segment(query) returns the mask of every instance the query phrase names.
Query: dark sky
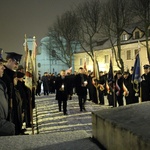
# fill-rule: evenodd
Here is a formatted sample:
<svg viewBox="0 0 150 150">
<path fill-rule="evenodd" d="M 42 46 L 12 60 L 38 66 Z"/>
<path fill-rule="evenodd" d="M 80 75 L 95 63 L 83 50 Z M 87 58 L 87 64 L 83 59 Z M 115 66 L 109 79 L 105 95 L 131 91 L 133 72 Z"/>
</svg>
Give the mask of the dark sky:
<svg viewBox="0 0 150 150">
<path fill-rule="evenodd" d="M 37 42 L 38 45 L 40 40 L 40 39 L 47 35 L 47 31 L 48 33 L 48 28 L 55 20 L 58 14 L 59 15 L 60 15 L 67 10 L 70 10 L 72 7 L 80 2 L 84 1 L 86 0 L 0 0 L 0 48 L 3 48 L 4 52 L 9 51 L 14 51 L 23 54 L 23 49 L 24 35 L 27 34 L 27 37 L 32 36 L 36 36 Z"/>
</svg>

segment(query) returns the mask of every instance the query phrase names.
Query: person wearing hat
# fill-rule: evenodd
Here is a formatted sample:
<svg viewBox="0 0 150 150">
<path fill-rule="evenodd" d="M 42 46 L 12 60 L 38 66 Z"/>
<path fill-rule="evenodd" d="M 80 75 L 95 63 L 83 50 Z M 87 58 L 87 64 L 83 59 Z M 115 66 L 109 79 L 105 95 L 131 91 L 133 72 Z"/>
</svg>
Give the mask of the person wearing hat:
<svg viewBox="0 0 150 150">
<path fill-rule="evenodd" d="M 88 79 L 86 74 L 85 73 L 83 68 L 81 66 L 79 69 L 79 73 L 76 75 L 75 80 L 76 94 L 77 92 L 79 103 L 80 111 L 85 110 L 85 104 L 87 96 L 87 89 Z"/>
<path fill-rule="evenodd" d="M 25 85 L 24 78 L 25 74 L 22 72 L 18 71 L 17 73 L 16 71 L 17 77 L 17 85 L 15 86 L 18 91 L 19 91 L 21 98 L 22 102 L 21 111 L 20 115 L 22 115 L 22 121 L 20 118 L 20 123 L 22 123 L 22 125 L 24 120 L 26 124 L 26 128 L 31 127 L 30 120 L 31 122 L 30 113 L 30 104 L 31 92 L 29 88 Z M 20 130 L 20 133 L 18 134 L 24 134 L 22 135 L 26 134 L 23 132 L 26 130 Z"/>
<path fill-rule="evenodd" d="M 9 116 L 8 120 L 14 122 L 12 123 L 16 122 L 15 117 L 13 117 L 16 112 L 18 111 L 13 108 L 16 108 L 16 106 L 12 106 L 16 104 L 15 99 L 16 101 L 14 93 L 14 77 L 15 71 L 18 67 L 18 65 L 21 59 L 22 55 L 14 52 L 6 52 L 7 56 L 6 54 L 6 59 L 7 61 L 4 66 L 5 66 L 4 74 L 2 78 L 2 79 L 5 83 L 7 87 L 8 100 L 9 110 Z"/>
<path fill-rule="evenodd" d="M 141 96 L 142 102 L 145 101 L 150 101 L 150 71 L 149 70 L 150 66 L 146 64 L 146 65 L 143 66 L 144 70 L 144 73 L 141 77 Z"/>
<path fill-rule="evenodd" d="M 99 86 L 98 91 L 99 91 L 99 95 L 100 105 L 104 105 L 104 97 L 105 87 L 106 79 L 104 73 L 103 75 L 103 71 L 100 71 L 100 78 L 98 82 Z"/>
<path fill-rule="evenodd" d="M 123 91 L 124 93 L 123 88 L 123 81 L 122 72 L 121 71 L 117 71 L 115 79 L 115 87 L 116 99 L 115 106 L 117 101 L 118 103 L 119 106 L 123 106 Z"/>
<path fill-rule="evenodd" d="M 0 104 L 0 136 L 7 136 L 14 135 L 15 133 L 15 125 L 11 122 L 7 120 L 8 116 L 8 96 L 6 90 L 7 92 L 7 88 L 5 83 L 1 79 L 4 73 L 4 68 L 5 70 L 4 63 L 7 61 L 3 61 L 5 60 L 0 56 L 0 97 L 1 95 Z"/>
<path fill-rule="evenodd" d="M 129 72 L 130 71 L 125 71 L 123 74 L 123 81 L 126 89 L 124 93 L 124 96 L 126 101 L 126 105 L 132 104 L 133 102 L 133 98 L 134 100 L 135 93 L 133 89 L 133 84 L 131 82 L 131 76 Z"/>
<path fill-rule="evenodd" d="M 21 65 L 19 65 L 17 69 L 17 72 L 23 72 L 24 74 L 24 67 Z"/>
</svg>

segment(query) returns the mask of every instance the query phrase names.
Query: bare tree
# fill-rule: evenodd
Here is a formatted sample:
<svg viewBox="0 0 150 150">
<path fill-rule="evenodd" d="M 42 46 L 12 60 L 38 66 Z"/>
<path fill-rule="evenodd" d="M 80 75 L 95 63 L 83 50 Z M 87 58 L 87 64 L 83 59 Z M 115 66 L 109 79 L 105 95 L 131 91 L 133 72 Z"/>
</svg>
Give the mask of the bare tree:
<svg viewBox="0 0 150 150">
<path fill-rule="evenodd" d="M 51 37 L 48 39 L 50 39 L 48 47 L 49 51 L 50 51 L 50 55 L 59 60 L 65 64 L 69 67 L 73 66 L 72 65 L 73 59 L 72 61 L 74 52 L 78 49 L 79 44 L 77 41 L 78 25 L 79 25 L 77 16 L 76 15 L 74 12 L 75 11 L 66 11 L 62 16 L 58 16 L 56 21 L 53 25 L 53 26 L 49 28 L 49 32 L 48 36 Z"/>
<path fill-rule="evenodd" d="M 150 52 L 149 39 L 149 35 L 150 19 L 150 0 L 132 0 L 131 3 L 131 8 L 132 8 L 131 10 L 134 16 L 138 16 L 141 21 L 142 21 L 144 27 L 145 37 L 145 41 L 147 43 L 143 45 L 145 46 L 147 50 L 147 54 L 149 63 L 150 63 Z"/>
<path fill-rule="evenodd" d="M 77 10 L 76 11 L 78 16 L 80 20 L 80 26 L 79 30 L 80 30 L 79 34 L 79 38 L 80 44 L 83 50 L 89 55 L 93 62 L 94 64 L 95 60 L 94 51 L 94 47 L 97 46 L 95 43 L 98 39 L 98 36 L 100 32 L 102 26 L 102 22 L 101 18 L 102 14 L 101 7 L 101 1 L 99 0 L 90 0 L 86 1 L 77 6 Z M 98 70 L 98 63 L 96 63 L 97 67 Z"/>
<path fill-rule="evenodd" d="M 103 22 L 103 26 L 104 32 L 107 37 L 109 37 L 110 42 L 112 46 L 112 50 L 115 57 L 116 62 L 119 69 L 120 67 L 121 71 L 124 71 L 124 63 L 122 58 L 121 57 L 121 51 L 122 53 L 121 46 L 121 37 L 120 37 L 123 30 L 129 23 L 130 17 L 130 13 L 129 9 L 128 0 L 110 0 L 105 3 L 104 2 L 103 9 L 103 18 L 104 16 Z M 116 49 L 115 50 L 115 45 L 118 48 Z"/>
</svg>

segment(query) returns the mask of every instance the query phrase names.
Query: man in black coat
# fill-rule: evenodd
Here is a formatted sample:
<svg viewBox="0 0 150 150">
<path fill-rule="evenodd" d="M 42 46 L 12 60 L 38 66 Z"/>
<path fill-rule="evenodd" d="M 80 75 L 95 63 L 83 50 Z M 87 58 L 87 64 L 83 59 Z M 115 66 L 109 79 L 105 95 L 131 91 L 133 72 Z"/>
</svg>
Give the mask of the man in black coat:
<svg viewBox="0 0 150 150">
<path fill-rule="evenodd" d="M 124 97 L 125 95 L 126 105 L 131 104 L 135 94 L 134 95 L 133 84 L 131 82 L 131 76 L 129 72 L 127 71 L 126 70 L 123 74 L 123 80 L 124 84 L 127 89 L 127 91 L 129 92 L 125 93 Z"/>
<path fill-rule="evenodd" d="M 2 79 L 5 83 L 7 88 L 8 99 L 9 111 L 9 116 L 8 120 L 14 122 L 12 123 L 16 122 L 14 115 L 15 116 L 14 114 L 18 111 L 14 109 L 17 107 L 15 106 L 16 102 L 16 100 L 14 88 L 14 80 L 13 82 L 15 73 L 14 69 L 15 70 L 17 70 L 19 62 L 20 62 L 22 56 L 23 55 L 12 52 L 7 52 L 6 59 L 7 61 L 5 65 L 4 75 L 3 75 Z"/>
<path fill-rule="evenodd" d="M 116 98 L 116 102 L 118 102 L 119 106 L 123 106 L 123 91 L 124 93 L 123 86 L 123 79 L 121 71 L 119 71 L 116 73 L 115 82 L 115 90 Z"/>
<path fill-rule="evenodd" d="M 7 89 L 6 85 L 1 79 L 1 78 L 3 75 L 5 67 L 3 66 L 3 62 L 4 62 L 2 58 L 0 56 L 0 97 L 1 95 L 0 102 L 0 136 L 7 136 L 14 135 L 15 133 L 15 125 L 9 121 L 7 120 L 8 116 L 8 100 Z"/>
<path fill-rule="evenodd" d="M 149 70 L 150 66 L 149 65 L 145 65 L 143 66 L 144 70 L 144 73 L 141 77 L 141 95 L 142 101 L 150 101 L 150 74 Z"/>
<path fill-rule="evenodd" d="M 88 81 L 87 76 L 84 72 L 84 70 L 81 66 L 79 69 L 79 73 L 80 74 L 76 75 L 75 82 L 76 92 L 78 96 L 79 103 L 80 111 L 85 110 L 85 104 L 87 96 L 87 86 L 88 82 L 86 81 Z"/>
<path fill-rule="evenodd" d="M 60 76 L 56 78 L 55 86 L 56 90 L 56 100 L 58 100 L 58 103 L 59 111 L 61 111 L 61 106 L 63 102 L 63 111 L 64 115 L 67 115 L 67 102 L 68 98 L 71 93 L 71 88 L 70 84 L 69 80 L 70 81 L 65 74 L 65 70 L 63 70 L 60 72 Z"/>
</svg>

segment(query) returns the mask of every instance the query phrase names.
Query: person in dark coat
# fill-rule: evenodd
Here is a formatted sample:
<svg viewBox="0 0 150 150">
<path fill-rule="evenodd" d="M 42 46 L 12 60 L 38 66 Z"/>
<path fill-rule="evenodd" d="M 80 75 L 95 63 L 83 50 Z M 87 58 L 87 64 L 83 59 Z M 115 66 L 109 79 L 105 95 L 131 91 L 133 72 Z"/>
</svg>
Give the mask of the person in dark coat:
<svg viewBox="0 0 150 150">
<path fill-rule="evenodd" d="M 48 76 L 50 77 L 48 77 L 49 81 L 49 92 L 50 94 L 54 94 L 55 92 L 55 81 L 56 77 L 55 77 L 54 73 L 50 73 Z"/>
<path fill-rule="evenodd" d="M 119 71 L 116 73 L 115 82 L 115 90 L 116 98 L 116 102 L 118 102 L 119 106 L 123 106 L 123 91 L 124 93 L 123 86 L 123 80 L 121 71 Z"/>
<path fill-rule="evenodd" d="M 92 94 L 93 86 L 92 81 L 93 71 L 92 73 L 89 69 L 87 77 L 88 79 L 88 84 L 87 87 L 88 89 L 89 101 L 93 100 L 92 99 Z"/>
<path fill-rule="evenodd" d="M 17 53 L 11 52 L 7 52 L 6 55 L 7 53 L 6 58 L 7 62 L 5 63 L 5 67 L 4 74 L 2 78 L 2 79 L 5 83 L 7 87 L 8 100 L 9 114 L 8 120 L 13 121 L 11 122 L 15 122 L 14 113 L 17 111 L 13 108 L 16 108 L 16 106 L 12 106 L 16 104 L 15 99 L 14 84 L 13 82 L 14 78 L 14 74 L 15 74 L 14 70 L 17 70 L 18 66 L 18 65 L 20 62 L 22 55 Z"/>
<path fill-rule="evenodd" d="M 42 81 L 43 85 L 44 95 L 49 95 L 49 82 L 48 73 L 46 71 L 42 77 Z"/>
<path fill-rule="evenodd" d="M 137 103 L 139 102 L 140 90 L 140 83 L 136 84 L 138 83 L 134 83 L 134 81 L 131 81 L 132 85 L 132 87 L 133 91 L 132 89 L 133 96 L 132 94 L 132 99 L 130 100 L 132 104 Z M 134 68 L 132 65 L 130 72 L 130 78 L 132 79 Z M 130 92 L 130 91 L 129 90 L 129 92 Z"/>
<path fill-rule="evenodd" d="M 64 115 L 67 115 L 67 102 L 68 98 L 71 93 L 71 87 L 68 79 L 65 74 L 65 70 L 63 70 L 60 72 L 60 76 L 56 78 L 55 86 L 56 90 L 56 100 L 58 100 L 58 103 L 59 111 L 61 111 L 62 104 L 63 102 L 63 111 Z"/>
<path fill-rule="evenodd" d="M 102 71 L 100 71 L 100 78 L 98 82 L 99 88 L 98 87 L 99 94 L 99 98 L 101 106 L 102 105 L 104 105 L 104 96 L 105 92 L 104 94 L 105 90 L 105 82 L 106 84 L 105 76 L 104 76 Z"/>
<path fill-rule="evenodd" d="M 150 101 L 150 74 L 149 70 L 150 66 L 149 65 L 145 65 L 143 66 L 144 70 L 144 73 L 141 77 L 141 94 L 142 102 L 146 101 Z"/>
<path fill-rule="evenodd" d="M 42 83 L 41 76 L 42 75 L 38 74 L 38 77 L 36 91 L 36 96 L 40 96 L 41 94 L 41 85 Z"/>
<path fill-rule="evenodd" d="M 131 104 L 132 104 L 132 102 L 134 95 L 133 84 L 131 82 L 131 76 L 129 72 L 127 71 L 126 70 L 123 74 L 123 80 L 124 84 L 127 89 L 127 92 L 124 94 L 126 102 L 126 105 Z"/>
<path fill-rule="evenodd" d="M 5 62 L 0 55 L 0 97 L 1 95 L 0 104 L 0 136 L 6 136 L 15 135 L 15 125 L 11 122 L 7 120 L 8 118 L 8 110 L 9 112 L 8 105 L 8 100 L 7 89 L 6 85 L 1 79 L 3 75 L 5 67 L 3 65 L 4 61 Z"/>
<path fill-rule="evenodd" d="M 23 122 L 27 123 L 26 124 L 26 128 L 31 127 L 31 122 L 30 124 L 31 120 L 31 113 L 30 115 L 31 111 L 31 105 L 30 107 L 31 101 L 30 103 L 31 97 L 31 90 L 26 86 L 24 81 L 23 79 L 25 74 L 21 72 L 17 72 L 17 76 L 18 80 L 16 88 L 17 88 L 20 94 L 22 101 L 22 113 L 23 119 L 22 117 Z M 22 131 L 21 134 L 24 134 Z"/>
<path fill-rule="evenodd" d="M 18 135 L 22 133 L 22 127 L 23 123 L 22 114 L 22 101 L 21 96 L 19 90 L 18 86 L 17 88 L 18 81 L 18 77 L 17 72 L 14 76 L 14 96 L 13 111 L 14 109 L 13 117 L 15 118 L 13 122 L 15 125 L 15 134 Z M 22 74 L 21 71 L 20 73 Z"/>
<path fill-rule="evenodd" d="M 79 69 L 79 74 L 76 75 L 75 82 L 76 86 L 75 84 L 77 94 L 78 96 L 79 103 L 80 111 L 85 110 L 85 104 L 87 96 L 87 87 L 88 81 L 87 83 L 88 78 L 87 80 L 87 76 L 84 72 L 84 70 L 81 66 Z"/>
</svg>

